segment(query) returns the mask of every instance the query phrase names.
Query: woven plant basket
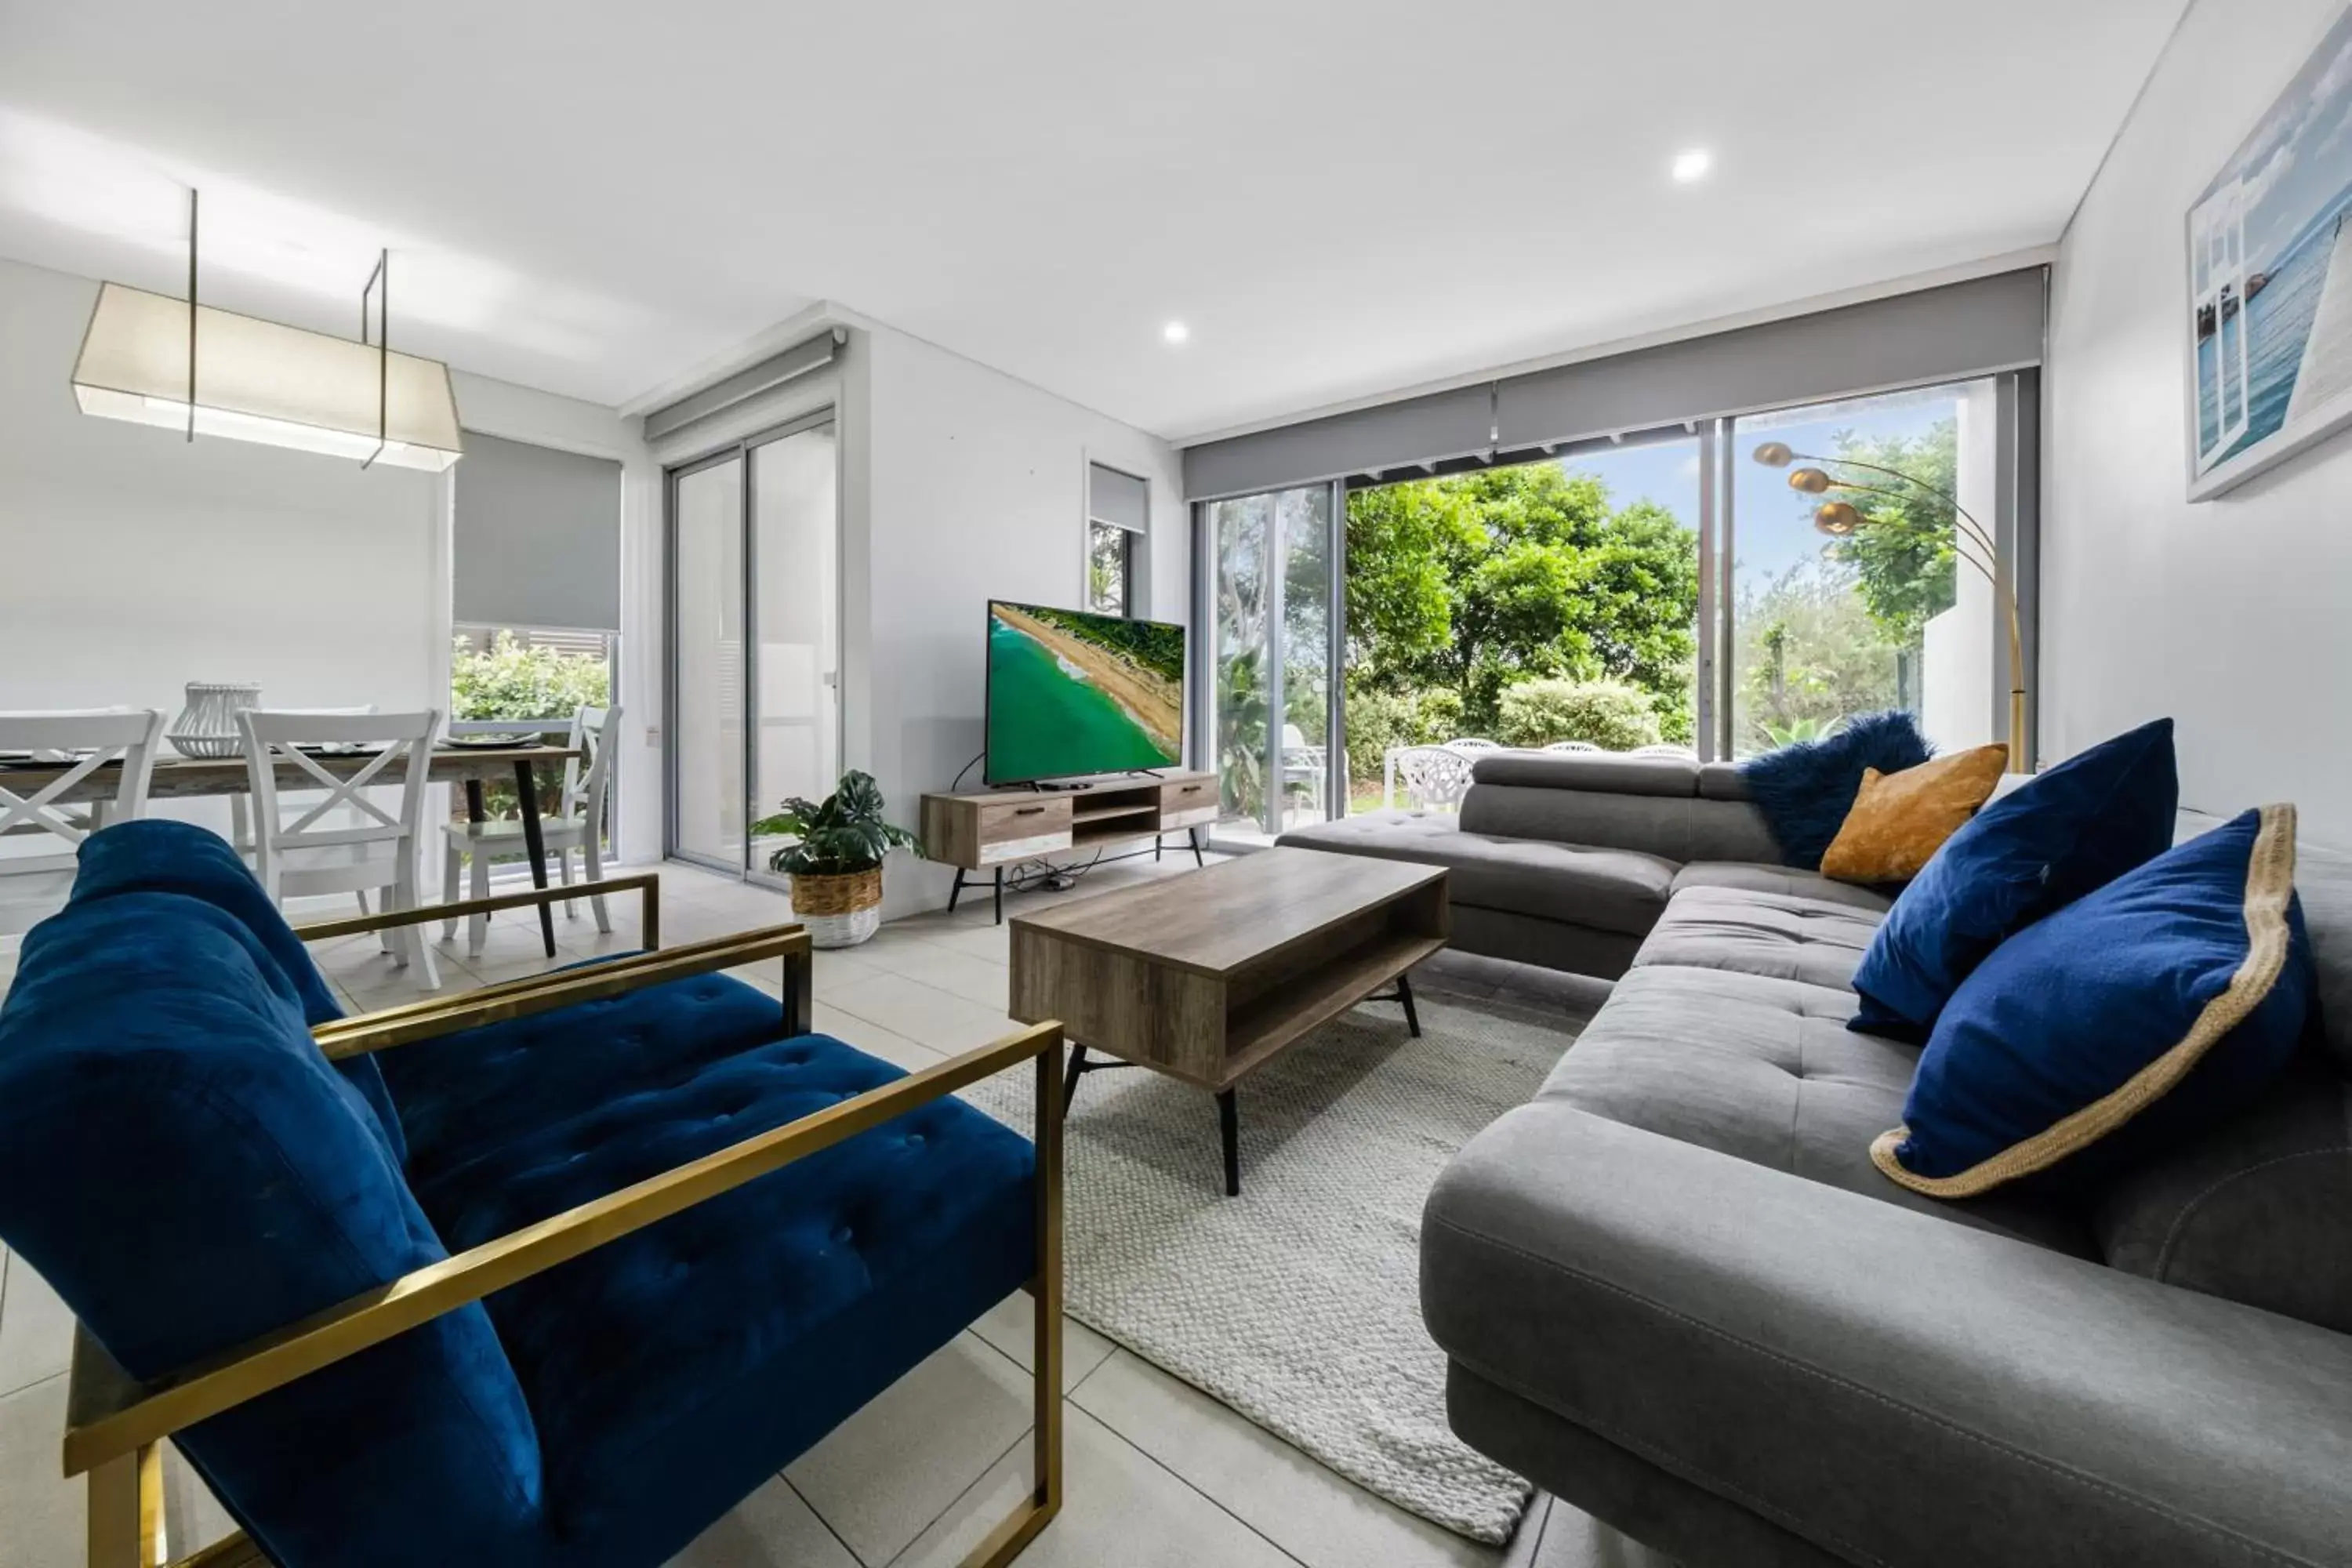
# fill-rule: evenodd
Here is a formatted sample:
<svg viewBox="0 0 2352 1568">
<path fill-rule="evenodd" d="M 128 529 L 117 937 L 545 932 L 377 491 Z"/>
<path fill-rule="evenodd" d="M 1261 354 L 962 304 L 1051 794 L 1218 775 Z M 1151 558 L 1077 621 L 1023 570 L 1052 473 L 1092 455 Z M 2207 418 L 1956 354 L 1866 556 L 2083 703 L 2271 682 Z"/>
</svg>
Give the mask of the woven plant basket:
<svg viewBox="0 0 2352 1568">
<path fill-rule="evenodd" d="M 878 928 L 882 888 L 881 870 L 877 868 L 860 872 L 832 876 L 793 875 L 790 878 L 792 908 L 809 931 L 813 947 L 837 948 L 859 944 L 869 939 Z"/>
</svg>

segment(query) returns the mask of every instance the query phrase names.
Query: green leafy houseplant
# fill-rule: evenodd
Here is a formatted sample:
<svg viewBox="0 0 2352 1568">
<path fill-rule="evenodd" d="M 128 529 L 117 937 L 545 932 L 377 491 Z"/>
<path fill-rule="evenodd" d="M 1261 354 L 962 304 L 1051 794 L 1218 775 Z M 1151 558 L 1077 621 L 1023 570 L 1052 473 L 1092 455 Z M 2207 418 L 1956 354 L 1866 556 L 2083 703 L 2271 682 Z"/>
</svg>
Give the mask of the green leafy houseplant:
<svg viewBox="0 0 2352 1568">
<path fill-rule="evenodd" d="M 752 832 L 761 836 L 792 835 L 798 840 L 773 852 L 770 861 L 772 869 L 801 877 L 846 876 L 880 868 L 889 848 L 919 849 L 913 834 L 883 819 L 884 799 L 876 780 L 868 773 L 854 769 L 843 775 L 835 792 L 820 804 L 797 796 L 786 799 L 782 812 L 754 823 Z"/>
<path fill-rule="evenodd" d="M 878 925 L 882 864 L 891 847 L 919 849 L 914 835 L 883 819 L 884 797 L 872 775 L 854 769 L 842 776 L 835 792 L 818 804 L 794 796 L 783 802 L 783 811 L 753 823 L 752 833 L 762 836 L 792 835 L 796 841 L 774 850 L 770 858 L 771 868 L 791 875 L 793 907 L 809 929 L 814 944 L 820 947 L 851 946 L 870 937 Z"/>
</svg>

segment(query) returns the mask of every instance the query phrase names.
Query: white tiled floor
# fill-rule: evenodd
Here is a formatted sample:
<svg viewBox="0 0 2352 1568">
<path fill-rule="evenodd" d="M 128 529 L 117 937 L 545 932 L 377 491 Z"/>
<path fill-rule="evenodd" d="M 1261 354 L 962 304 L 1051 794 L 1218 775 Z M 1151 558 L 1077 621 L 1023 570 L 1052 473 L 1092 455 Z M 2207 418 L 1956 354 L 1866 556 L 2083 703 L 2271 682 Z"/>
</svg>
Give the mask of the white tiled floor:
<svg viewBox="0 0 2352 1568">
<path fill-rule="evenodd" d="M 1508 1552 L 1478 1547 L 1404 1513 L 1075 1321 L 1065 1342 L 1066 1500 L 1062 1515 L 1024 1554 L 1024 1568 L 1606 1568 L 1622 1561 L 1577 1510 L 1541 1498 Z M 677 1560 L 692 1568 L 926 1568 L 952 1563 L 1013 1504 L 1027 1471 L 1029 1301 L 1014 1295 L 756 1492 Z M 895 922 L 861 948 L 816 957 L 816 1025 L 897 1064 L 914 1068 L 1005 1033 L 1006 939 L 982 898 L 958 910 Z M 81 1485 L 56 1479 L 70 1318 L 30 1268 L 0 1257 L 0 1568 L 80 1562 Z M 790 920 L 782 896 L 673 865 L 663 868 L 663 938 L 676 943 Z M 532 973 L 548 966 L 531 922 L 509 916 L 494 922 L 484 955 L 467 956 L 463 938 L 437 948 L 448 988 Z M 320 968 L 356 1010 L 415 999 L 417 989 L 367 938 L 314 948 Z M 599 938 L 585 905 L 556 925 L 562 963 L 634 943 L 634 900 L 614 900 L 615 935 Z M 1097 870 L 1073 891 L 1008 898 L 1009 913 L 1181 869 L 1140 862 Z M 1525 972 L 1458 961 L 1419 983 L 1475 994 L 1525 982 Z M 224 1527 L 190 1482 L 175 1486 L 184 1551 Z M 1598 994 L 1569 984 L 1545 988 L 1544 1003 L 1587 1011 Z M 741 971 L 752 984 L 775 988 L 773 963 Z M 0 989 L 5 989 L 14 955 L 0 951 Z"/>
</svg>

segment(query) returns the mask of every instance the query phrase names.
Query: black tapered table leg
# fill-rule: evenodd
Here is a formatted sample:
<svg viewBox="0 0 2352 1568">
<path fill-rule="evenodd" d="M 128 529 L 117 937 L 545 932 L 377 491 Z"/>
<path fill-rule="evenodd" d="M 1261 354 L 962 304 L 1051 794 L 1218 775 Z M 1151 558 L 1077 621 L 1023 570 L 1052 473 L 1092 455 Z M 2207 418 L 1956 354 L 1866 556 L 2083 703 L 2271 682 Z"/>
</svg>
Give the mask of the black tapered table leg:
<svg viewBox="0 0 2352 1568">
<path fill-rule="evenodd" d="M 1217 1094 L 1226 1196 L 1232 1197 L 1240 1195 L 1236 1092 L 1229 1087 Z"/>
<path fill-rule="evenodd" d="M 542 830 L 537 799 L 534 766 L 529 760 L 516 761 L 514 767 L 520 795 L 520 811 L 534 888 L 542 890 L 549 886 Z M 551 903 L 541 903 L 538 908 L 546 957 L 552 959 L 557 953 Z"/>
<path fill-rule="evenodd" d="M 1065 1104 L 1064 1109 L 1066 1116 L 1074 1099 L 1081 1078 L 1087 1069 L 1087 1048 L 1082 1043 L 1073 1046 L 1068 1058 L 1064 1085 Z"/>
<path fill-rule="evenodd" d="M 994 881 L 994 923 L 999 925 L 1003 924 L 1003 868 L 1000 867 L 995 869 Z"/>
<path fill-rule="evenodd" d="M 1413 1037 L 1420 1037 L 1422 1034 L 1413 995 L 1408 976 L 1401 973 L 1397 980 L 1397 998 L 1402 1005 L 1410 1034 Z"/>
<path fill-rule="evenodd" d="M 1196 867 L 1204 866 L 1205 862 L 1202 853 L 1199 834 L 1200 830 L 1196 827 L 1187 829 L 1187 837 L 1196 859 Z"/>
<path fill-rule="evenodd" d="M 947 908 L 948 913 L 953 913 L 965 885 L 962 870 L 959 868 L 956 873 L 950 894 L 950 899 Z"/>
</svg>

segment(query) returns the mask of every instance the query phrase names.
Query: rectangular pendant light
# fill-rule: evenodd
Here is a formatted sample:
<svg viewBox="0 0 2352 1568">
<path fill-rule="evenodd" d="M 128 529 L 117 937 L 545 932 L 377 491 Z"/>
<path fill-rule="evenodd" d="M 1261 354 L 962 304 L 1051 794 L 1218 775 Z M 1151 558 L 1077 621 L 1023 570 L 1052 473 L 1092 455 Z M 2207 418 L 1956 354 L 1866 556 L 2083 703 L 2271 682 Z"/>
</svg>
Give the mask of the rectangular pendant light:
<svg viewBox="0 0 2352 1568">
<path fill-rule="evenodd" d="M 193 431 L 199 433 L 438 472 L 457 462 L 464 449 L 446 365 L 358 342 L 196 305 L 192 335 L 189 301 L 108 282 L 102 285 L 72 376 L 75 395 L 83 413 L 186 432 L 191 428 L 190 353 L 194 353 Z"/>
</svg>

